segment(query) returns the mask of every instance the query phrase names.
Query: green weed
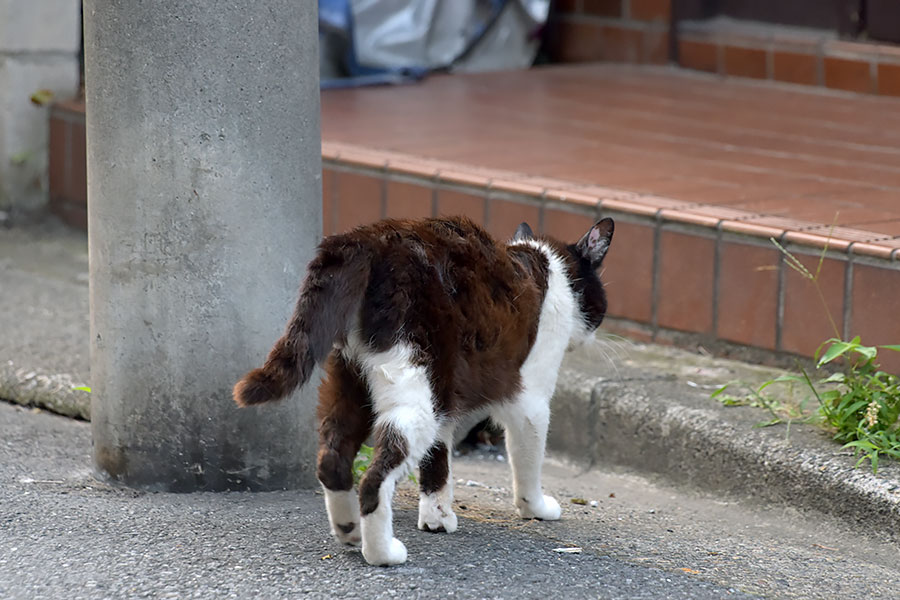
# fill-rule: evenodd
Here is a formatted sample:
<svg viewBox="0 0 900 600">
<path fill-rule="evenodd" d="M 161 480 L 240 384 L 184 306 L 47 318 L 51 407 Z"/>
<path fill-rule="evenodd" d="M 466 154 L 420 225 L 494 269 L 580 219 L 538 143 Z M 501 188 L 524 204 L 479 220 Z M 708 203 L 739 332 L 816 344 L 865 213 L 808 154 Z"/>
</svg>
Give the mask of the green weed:
<svg viewBox="0 0 900 600">
<path fill-rule="evenodd" d="M 816 413 L 807 409 L 808 398 L 802 398 L 796 401 L 796 390 L 797 384 L 803 383 L 803 378 L 793 375 L 783 375 L 775 379 L 768 380 L 756 387 L 741 381 L 733 381 L 726 384 L 714 391 L 710 396 L 726 406 L 748 406 L 764 409 L 770 413 L 771 419 L 757 423 L 754 427 L 767 427 L 783 423 L 787 425 L 789 436 L 791 424 L 795 422 L 807 423 L 816 421 Z M 775 384 L 788 384 L 787 397 L 768 393 L 766 389 Z M 736 396 L 725 392 L 736 387 L 743 390 L 742 394 Z"/>
<path fill-rule="evenodd" d="M 354 459 L 352 468 L 353 472 L 354 484 L 358 485 L 359 481 L 368 468 L 373 458 L 374 451 L 373 447 L 363 444 Z"/>
<path fill-rule="evenodd" d="M 877 360 L 878 350 L 900 351 L 900 345 L 874 346 L 863 346 L 858 335 L 848 342 L 833 338 L 824 343 L 816 352 L 817 368 L 841 358 L 845 359 L 847 367 L 843 370 L 819 381 L 823 384 L 830 384 L 830 389 L 818 393 L 807 373 L 803 373 L 819 404 L 819 413 L 827 424 L 835 430 L 834 439 L 862 456 L 857 462 L 858 467 L 865 459 L 870 462 L 873 472 L 877 472 L 879 456 L 884 455 L 900 460 L 900 377 L 881 370 Z M 825 352 L 819 356 L 819 351 L 824 348 Z"/>
<path fill-rule="evenodd" d="M 374 453 L 373 447 L 363 444 L 354 459 L 352 469 L 354 484 L 357 485 L 362 477 L 369 467 L 373 459 Z M 414 473 L 410 473 L 407 478 L 415 484 L 418 484 L 417 479 Z"/>
<path fill-rule="evenodd" d="M 784 255 L 786 264 L 814 285 L 835 335 L 819 346 L 814 355 L 817 372 L 821 372 L 834 363 L 844 364 L 842 372 L 812 376 L 798 363 L 798 373 L 785 375 L 765 382 L 757 388 L 743 384 L 750 392 L 738 398 L 724 393 L 739 382 L 731 382 L 713 392 L 712 397 L 727 405 L 748 405 L 767 409 L 774 418 L 758 425 L 765 426 L 785 422 L 789 425 L 794 421 L 818 423 L 830 428 L 834 433 L 834 440 L 853 450 L 858 458 L 857 467 L 868 459 L 874 473 L 877 473 L 879 457 L 883 455 L 900 460 L 900 377 L 882 370 L 878 362 L 878 350 L 900 351 L 900 345 L 865 346 L 858 335 L 849 341 L 844 341 L 829 310 L 819 282 L 819 277 L 828 247 L 823 249 L 814 273 L 810 272 L 798 259 L 774 239 L 770 240 Z M 792 395 L 798 385 L 806 392 L 806 398 L 797 405 L 783 402 L 765 391 L 774 384 L 787 384 Z M 805 411 L 805 403 L 811 397 L 816 399 L 818 405 L 815 411 Z"/>
</svg>

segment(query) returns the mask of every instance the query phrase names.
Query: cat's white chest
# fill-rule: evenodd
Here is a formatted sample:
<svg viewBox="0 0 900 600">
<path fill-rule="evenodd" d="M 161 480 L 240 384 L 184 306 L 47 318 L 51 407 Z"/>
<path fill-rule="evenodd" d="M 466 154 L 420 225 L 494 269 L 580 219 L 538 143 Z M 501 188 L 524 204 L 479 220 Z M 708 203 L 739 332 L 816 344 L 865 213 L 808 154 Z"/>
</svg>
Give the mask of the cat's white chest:
<svg viewBox="0 0 900 600">
<path fill-rule="evenodd" d="M 562 359 L 571 338 L 579 325 L 578 318 L 577 301 L 567 278 L 565 266 L 557 255 L 539 243 L 534 243 L 548 258 L 548 277 L 547 288 L 541 310 L 536 339 L 527 358 L 520 369 L 524 395 L 548 398 L 553 393 Z"/>
</svg>

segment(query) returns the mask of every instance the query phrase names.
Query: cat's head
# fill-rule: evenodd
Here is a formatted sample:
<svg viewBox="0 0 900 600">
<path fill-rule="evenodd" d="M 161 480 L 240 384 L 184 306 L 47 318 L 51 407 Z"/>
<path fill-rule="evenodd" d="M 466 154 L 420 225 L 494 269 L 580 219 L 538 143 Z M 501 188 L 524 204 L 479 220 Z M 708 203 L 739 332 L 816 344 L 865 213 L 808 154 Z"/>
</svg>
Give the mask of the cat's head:
<svg viewBox="0 0 900 600">
<path fill-rule="evenodd" d="M 599 327 L 605 316 L 607 308 L 607 300 L 603 284 L 600 277 L 603 261 L 610 246 L 614 231 L 614 221 L 610 218 L 604 218 L 593 225 L 577 242 L 567 245 L 554 240 L 548 240 L 565 260 L 571 286 L 575 291 L 584 325 L 584 334 L 591 334 Z M 526 223 L 522 223 L 517 230 L 513 239 L 518 240 L 534 237 L 531 229 Z"/>
</svg>

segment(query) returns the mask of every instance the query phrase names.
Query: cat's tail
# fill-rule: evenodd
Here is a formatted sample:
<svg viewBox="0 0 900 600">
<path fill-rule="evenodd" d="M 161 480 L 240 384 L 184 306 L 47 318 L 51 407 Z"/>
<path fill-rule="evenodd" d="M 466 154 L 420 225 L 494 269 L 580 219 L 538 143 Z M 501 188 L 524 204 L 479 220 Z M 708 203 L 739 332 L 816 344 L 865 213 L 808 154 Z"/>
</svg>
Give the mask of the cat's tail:
<svg viewBox="0 0 900 600">
<path fill-rule="evenodd" d="M 282 399 L 308 380 L 315 365 L 322 362 L 327 357 L 336 339 L 345 336 L 352 319 L 358 312 L 367 286 L 371 261 L 365 248 L 358 244 L 350 243 L 341 236 L 334 236 L 323 241 L 316 256 L 310 265 L 294 312 L 284 334 L 273 346 L 264 365 L 247 373 L 233 388 L 234 401 L 241 407 Z"/>
</svg>

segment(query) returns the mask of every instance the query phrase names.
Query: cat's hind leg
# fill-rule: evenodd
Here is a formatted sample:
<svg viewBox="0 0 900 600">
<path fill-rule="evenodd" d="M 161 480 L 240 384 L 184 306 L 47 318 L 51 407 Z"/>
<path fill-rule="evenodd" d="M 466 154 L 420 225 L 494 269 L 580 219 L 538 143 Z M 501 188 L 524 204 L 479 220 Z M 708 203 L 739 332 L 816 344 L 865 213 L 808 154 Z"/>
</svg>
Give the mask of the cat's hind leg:
<svg viewBox="0 0 900 600">
<path fill-rule="evenodd" d="M 375 427 L 375 447 L 373 459 L 359 485 L 363 555 L 367 562 L 374 565 L 397 565 L 406 561 L 407 553 L 404 544 L 393 535 L 392 512 L 391 504 L 396 483 L 421 461 L 437 437 L 438 423 L 434 411 L 430 383 L 425 367 L 414 364 L 412 350 L 402 346 L 396 346 L 389 351 L 368 356 L 364 359 L 367 380 L 372 394 L 374 411 L 377 416 Z"/>
<path fill-rule="evenodd" d="M 520 517 L 547 520 L 558 520 L 561 515 L 561 507 L 555 499 L 542 493 L 541 482 L 541 472 L 549 423 L 549 398 L 523 393 L 515 401 L 498 406 L 492 413 L 493 418 L 505 427 L 506 444 L 513 476 L 513 488 L 516 506 Z"/>
<path fill-rule="evenodd" d="M 326 376 L 319 390 L 319 403 L 317 411 L 319 427 L 319 448 L 317 460 L 317 476 L 323 487 L 327 511 L 333 535 L 342 543 L 357 546 L 361 544 L 361 534 L 359 504 L 356 493 L 353 489 L 353 461 L 362 444 L 370 433 L 374 419 L 367 387 L 355 365 L 346 361 L 340 354 L 333 353 L 325 364 Z"/>
<path fill-rule="evenodd" d="M 453 487 L 451 463 L 451 457 L 453 437 L 453 424 L 448 424 L 441 427 L 441 431 L 437 440 L 420 463 L 420 494 L 418 524 L 420 530 L 436 532 L 441 531 L 452 533 L 457 529 L 458 524 L 457 517 L 452 509 L 453 495 Z"/>
</svg>

